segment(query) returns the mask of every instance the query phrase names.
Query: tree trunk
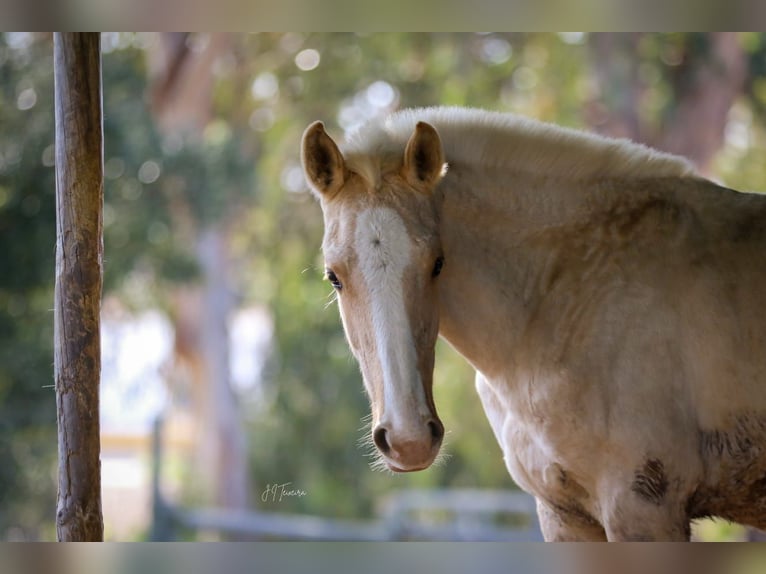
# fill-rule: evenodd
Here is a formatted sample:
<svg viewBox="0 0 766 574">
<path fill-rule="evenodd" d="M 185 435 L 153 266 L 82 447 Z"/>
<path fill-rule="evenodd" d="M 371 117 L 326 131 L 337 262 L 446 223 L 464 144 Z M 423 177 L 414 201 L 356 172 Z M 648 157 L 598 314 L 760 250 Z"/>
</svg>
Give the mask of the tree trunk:
<svg viewBox="0 0 766 574">
<path fill-rule="evenodd" d="M 706 49 L 688 50 L 683 59 L 674 69 L 673 94 L 673 109 L 658 131 L 653 129 L 639 116 L 639 105 L 646 88 L 638 73 L 641 61 L 638 56 L 641 34 L 606 33 L 592 34 L 590 38 L 593 77 L 598 88 L 598 98 L 586 106 L 586 119 L 594 129 L 605 135 L 630 138 L 668 152 L 682 155 L 690 159 L 702 174 L 709 175 L 712 161 L 723 144 L 729 111 L 743 91 L 747 72 L 746 55 L 735 32 L 709 33 L 705 39 Z"/>
<path fill-rule="evenodd" d="M 186 388 L 191 400 L 195 424 L 195 481 L 196 493 L 216 505 L 231 508 L 246 508 L 250 503 L 246 437 L 236 397 L 231 385 L 229 362 L 229 336 L 228 321 L 234 309 L 234 299 L 229 281 L 230 265 L 228 236 L 224 229 L 216 225 L 204 229 L 197 240 L 196 252 L 202 273 L 202 284 L 177 289 L 173 294 L 173 322 L 175 330 L 175 366 L 171 375 L 172 385 Z"/>
<path fill-rule="evenodd" d="M 678 102 L 675 111 L 656 144 L 660 149 L 684 155 L 693 161 L 702 173 L 709 175 L 712 161 L 715 155 L 723 145 L 729 111 L 744 89 L 747 70 L 746 55 L 736 34 L 732 32 L 709 33 L 709 49 L 706 55 L 689 62 L 684 81 L 679 81 L 676 89 Z"/>
<path fill-rule="evenodd" d="M 638 73 L 640 60 L 636 55 L 641 36 L 636 33 L 597 33 L 589 35 L 589 45 L 591 57 L 591 71 L 598 93 L 596 99 L 587 104 L 585 110 L 586 120 L 595 131 L 608 136 L 628 138 L 637 141 L 645 141 L 649 138 L 638 114 L 640 97 L 644 88 Z"/>
<path fill-rule="evenodd" d="M 100 37 L 98 33 L 55 33 L 54 40 L 56 205 L 57 209 L 56 277 L 54 311 L 54 361 L 58 431 L 58 493 L 56 523 L 58 540 L 63 541 L 103 541 L 103 524 L 101 500 L 99 400 L 100 366 L 100 310 L 102 286 L 102 258 L 103 150 L 101 97 Z"/>
<path fill-rule="evenodd" d="M 207 433 L 201 446 L 205 457 L 212 462 L 213 482 L 215 486 L 215 503 L 224 507 L 239 508 L 247 507 L 249 502 L 248 487 L 247 446 L 237 400 L 231 385 L 231 377 L 229 365 L 230 351 L 228 322 L 232 314 L 234 303 L 229 281 L 230 265 L 228 236 L 219 226 L 213 226 L 202 231 L 198 242 L 197 251 L 205 279 L 200 343 L 202 343 L 201 355 L 207 368 L 207 379 L 205 387 L 204 407 L 206 411 L 206 425 L 211 432 Z"/>
<path fill-rule="evenodd" d="M 246 508 L 250 502 L 246 436 L 236 398 L 230 382 L 228 320 L 234 306 L 229 283 L 230 267 L 228 236 L 225 219 L 221 218 L 214 221 L 194 220 L 191 226 L 195 233 L 195 254 L 201 273 L 202 284 L 178 290 L 173 294 L 176 366 L 174 377 L 177 381 L 186 380 L 190 386 L 194 413 L 198 420 L 196 432 L 199 439 L 196 453 L 199 466 L 198 474 L 204 495 L 217 505 L 232 508 Z M 162 133 L 200 136 L 212 115 L 212 97 L 215 80 L 213 65 L 230 46 L 229 35 L 219 33 L 197 37 L 197 49 L 190 49 L 190 41 L 196 41 L 187 34 L 163 34 L 158 47 L 149 56 L 151 75 L 151 109 Z"/>
</svg>

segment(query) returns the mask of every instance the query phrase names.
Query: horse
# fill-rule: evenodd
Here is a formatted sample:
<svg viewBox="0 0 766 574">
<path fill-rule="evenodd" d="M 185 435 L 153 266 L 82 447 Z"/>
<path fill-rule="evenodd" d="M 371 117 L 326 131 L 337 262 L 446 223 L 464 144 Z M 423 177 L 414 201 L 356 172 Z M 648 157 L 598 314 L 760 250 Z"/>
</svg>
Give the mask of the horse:
<svg viewBox="0 0 766 574">
<path fill-rule="evenodd" d="M 304 130 L 300 156 L 307 183 L 320 202 L 324 220 L 323 252 L 326 277 L 335 289 L 348 346 L 359 364 L 372 415 L 371 436 L 383 463 L 395 473 L 427 469 L 440 451 L 444 430 L 433 399 L 434 346 L 440 335 L 476 369 L 475 386 L 513 481 L 534 496 L 543 535 L 546 541 L 609 540 L 689 540 L 692 520 L 712 515 L 764 530 L 766 523 L 766 196 L 727 189 L 699 175 L 688 161 L 627 140 L 612 139 L 507 113 L 450 107 L 403 110 L 369 122 L 349 135 L 341 149 L 317 121 Z"/>
</svg>

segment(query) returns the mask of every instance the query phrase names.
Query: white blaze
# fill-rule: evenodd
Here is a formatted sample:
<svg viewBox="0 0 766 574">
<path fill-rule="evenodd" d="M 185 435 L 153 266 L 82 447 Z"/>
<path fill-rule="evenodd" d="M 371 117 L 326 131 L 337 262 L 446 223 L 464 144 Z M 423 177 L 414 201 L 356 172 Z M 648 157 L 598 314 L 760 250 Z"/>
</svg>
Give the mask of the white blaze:
<svg viewBox="0 0 766 574">
<path fill-rule="evenodd" d="M 403 279 L 404 271 L 411 262 L 412 242 L 407 233 L 403 220 L 392 208 L 370 208 L 361 212 L 357 219 L 355 234 L 355 248 L 369 298 L 377 352 L 382 370 L 384 389 L 384 411 L 387 422 L 403 431 L 409 421 L 419 423 L 420 418 L 429 414 L 417 366 L 417 356 L 404 301 Z"/>
</svg>

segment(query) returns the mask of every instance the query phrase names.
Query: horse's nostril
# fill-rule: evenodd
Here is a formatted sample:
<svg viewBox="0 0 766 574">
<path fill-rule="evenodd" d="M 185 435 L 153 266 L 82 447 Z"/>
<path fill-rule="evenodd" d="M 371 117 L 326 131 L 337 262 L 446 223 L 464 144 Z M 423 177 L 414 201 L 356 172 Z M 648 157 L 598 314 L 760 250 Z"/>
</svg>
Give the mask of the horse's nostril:
<svg viewBox="0 0 766 574">
<path fill-rule="evenodd" d="M 374 430 L 373 435 L 373 440 L 375 444 L 381 452 L 385 454 L 389 452 L 390 447 L 387 440 L 387 429 L 383 427 L 379 427 Z"/>
<path fill-rule="evenodd" d="M 428 424 L 433 442 L 435 443 L 439 441 L 443 438 L 444 434 L 444 428 L 440 421 L 431 420 Z"/>
</svg>

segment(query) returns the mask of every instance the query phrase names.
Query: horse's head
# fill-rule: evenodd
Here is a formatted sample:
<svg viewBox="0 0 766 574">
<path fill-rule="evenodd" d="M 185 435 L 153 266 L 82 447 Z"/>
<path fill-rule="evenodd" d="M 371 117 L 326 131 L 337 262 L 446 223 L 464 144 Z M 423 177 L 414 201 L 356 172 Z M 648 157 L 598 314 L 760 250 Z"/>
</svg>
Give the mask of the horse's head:
<svg viewBox="0 0 766 574">
<path fill-rule="evenodd" d="M 371 437 L 388 469 L 401 472 L 425 469 L 434 461 L 441 445 L 444 429 L 436 411 L 432 392 L 434 349 L 438 333 L 438 281 L 444 262 L 438 228 L 438 194 L 435 189 L 446 168 L 439 135 L 429 124 L 418 123 L 407 144 L 393 156 L 383 155 L 374 157 L 351 153 L 345 157 L 318 121 L 306 129 L 302 144 L 302 161 L 307 180 L 322 204 L 325 228 L 323 246 L 327 278 L 337 292 L 341 317 L 349 345 L 360 365 L 372 412 Z"/>
</svg>

